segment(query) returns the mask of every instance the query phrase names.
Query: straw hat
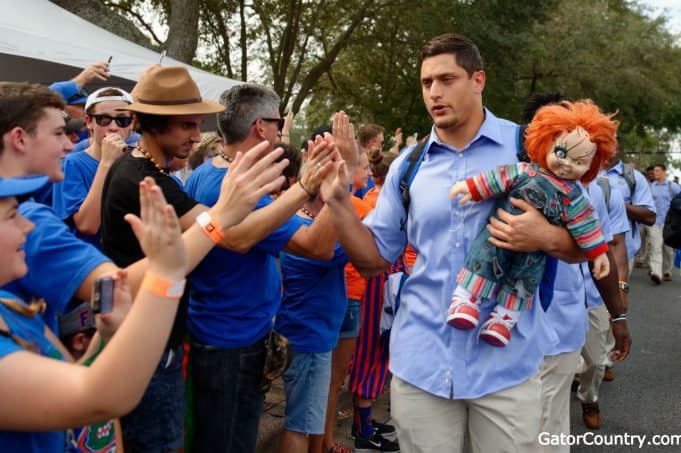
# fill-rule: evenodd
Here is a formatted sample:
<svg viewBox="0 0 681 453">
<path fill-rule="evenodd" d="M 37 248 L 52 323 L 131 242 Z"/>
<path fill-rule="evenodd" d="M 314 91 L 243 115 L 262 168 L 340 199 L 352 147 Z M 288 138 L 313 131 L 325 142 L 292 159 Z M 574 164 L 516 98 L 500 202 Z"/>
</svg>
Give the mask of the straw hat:
<svg viewBox="0 0 681 453">
<path fill-rule="evenodd" d="M 139 81 L 133 92 L 136 101 L 123 109 L 116 109 L 155 115 L 191 115 L 206 114 L 222 112 L 225 108 L 222 104 L 202 99 L 199 89 L 186 68 L 181 66 L 174 67 L 158 67 L 150 69 Z"/>
</svg>

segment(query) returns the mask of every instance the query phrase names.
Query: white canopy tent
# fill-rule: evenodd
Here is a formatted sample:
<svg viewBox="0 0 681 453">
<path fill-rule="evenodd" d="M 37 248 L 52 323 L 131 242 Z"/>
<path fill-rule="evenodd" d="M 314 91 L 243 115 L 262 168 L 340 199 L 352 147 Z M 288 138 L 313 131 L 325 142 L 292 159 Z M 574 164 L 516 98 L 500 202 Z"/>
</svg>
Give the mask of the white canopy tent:
<svg viewBox="0 0 681 453">
<path fill-rule="evenodd" d="M 124 39 L 85 20 L 46 0 L 0 0 L 0 80 L 11 81 L 28 81 L 47 84 L 57 81 L 72 79 L 91 61 L 105 61 L 111 56 L 110 70 L 112 77 L 108 82 L 94 82 L 88 91 L 107 85 L 115 85 L 130 90 L 145 67 L 160 61 L 160 54 Z M 204 98 L 219 101 L 221 92 L 241 82 L 212 74 L 167 57 L 163 61 L 164 66 L 179 65 L 186 66 L 199 87 Z"/>
</svg>

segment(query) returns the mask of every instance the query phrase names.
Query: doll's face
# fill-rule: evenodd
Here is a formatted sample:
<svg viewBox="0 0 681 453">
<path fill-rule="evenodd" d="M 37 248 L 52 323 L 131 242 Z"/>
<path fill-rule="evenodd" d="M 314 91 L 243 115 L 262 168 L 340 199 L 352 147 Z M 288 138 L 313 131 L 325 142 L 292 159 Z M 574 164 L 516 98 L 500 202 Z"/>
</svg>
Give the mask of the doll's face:
<svg viewBox="0 0 681 453">
<path fill-rule="evenodd" d="M 587 132 L 579 126 L 572 131 L 561 134 L 555 141 L 553 150 L 548 153 L 546 159 L 548 169 L 558 177 L 569 180 L 578 180 L 589 170 L 596 150 L 596 145 L 591 141 Z"/>
</svg>

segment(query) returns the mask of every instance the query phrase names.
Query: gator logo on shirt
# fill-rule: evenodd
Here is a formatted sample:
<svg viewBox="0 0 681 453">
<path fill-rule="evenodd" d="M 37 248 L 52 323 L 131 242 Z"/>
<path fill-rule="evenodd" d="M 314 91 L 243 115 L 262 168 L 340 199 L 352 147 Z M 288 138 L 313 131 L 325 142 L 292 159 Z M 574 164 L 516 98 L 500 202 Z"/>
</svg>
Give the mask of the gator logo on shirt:
<svg viewBox="0 0 681 453">
<path fill-rule="evenodd" d="M 106 421 L 71 430 L 67 433 L 67 445 L 66 452 L 71 453 L 115 453 L 116 449 L 115 440 L 115 431 L 113 421 Z"/>
</svg>

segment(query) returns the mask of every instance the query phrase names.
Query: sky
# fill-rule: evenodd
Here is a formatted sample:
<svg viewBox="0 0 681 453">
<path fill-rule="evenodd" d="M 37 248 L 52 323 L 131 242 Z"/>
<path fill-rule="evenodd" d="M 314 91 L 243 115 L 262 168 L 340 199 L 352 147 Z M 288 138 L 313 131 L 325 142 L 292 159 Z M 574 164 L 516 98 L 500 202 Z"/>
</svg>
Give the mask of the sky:
<svg viewBox="0 0 681 453">
<path fill-rule="evenodd" d="M 652 9 L 651 14 L 652 17 L 656 17 L 660 15 L 664 15 L 669 18 L 668 27 L 673 33 L 681 34 L 681 0 L 639 0 L 640 4 L 648 6 Z"/>
</svg>

